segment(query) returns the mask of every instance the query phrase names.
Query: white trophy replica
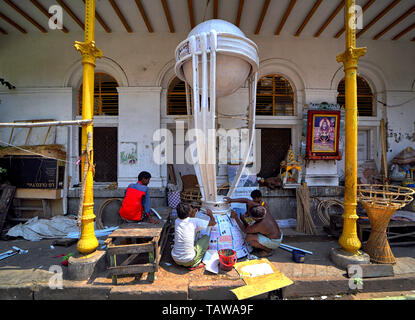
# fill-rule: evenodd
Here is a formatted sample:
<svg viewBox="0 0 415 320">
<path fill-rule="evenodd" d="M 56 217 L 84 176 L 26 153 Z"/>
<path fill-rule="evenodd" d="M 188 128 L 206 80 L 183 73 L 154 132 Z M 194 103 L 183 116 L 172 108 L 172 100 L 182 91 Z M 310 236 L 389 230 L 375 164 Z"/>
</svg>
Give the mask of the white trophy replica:
<svg viewBox="0 0 415 320">
<path fill-rule="evenodd" d="M 175 71 L 177 76 L 185 82 L 186 88 L 188 123 L 188 129 L 194 129 L 197 133 L 195 141 L 196 160 L 194 162 L 195 171 L 201 191 L 202 199 L 202 212 L 211 209 L 218 223 L 210 231 L 210 243 L 209 250 L 231 249 L 235 250 L 238 258 L 246 256 L 251 248 L 245 244 L 244 237 L 237 225 L 230 217 L 231 207 L 217 192 L 216 172 L 217 166 L 216 135 L 218 112 L 216 106 L 217 98 L 230 95 L 238 90 L 248 81 L 249 91 L 249 100 L 248 107 L 242 105 L 239 113 L 246 114 L 245 121 L 249 134 L 248 141 L 249 147 L 245 148 L 241 158 L 241 163 L 227 195 L 231 197 L 240 180 L 242 173 L 246 166 L 253 143 L 255 130 L 256 87 L 259 64 L 258 49 L 255 43 L 247 38 L 239 28 L 228 22 L 222 20 L 214 19 L 201 23 L 191 30 L 186 40 L 180 43 L 176 49 L 175 55 L 176 59 Z"/>
</svg>

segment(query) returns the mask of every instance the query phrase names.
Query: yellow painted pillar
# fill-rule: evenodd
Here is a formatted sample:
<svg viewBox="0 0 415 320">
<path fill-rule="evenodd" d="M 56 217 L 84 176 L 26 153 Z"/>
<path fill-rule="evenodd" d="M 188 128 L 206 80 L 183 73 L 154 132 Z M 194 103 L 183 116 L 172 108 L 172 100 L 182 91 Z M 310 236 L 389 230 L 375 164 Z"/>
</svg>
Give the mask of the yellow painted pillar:
<svg viewBox="0 0 415 320">
<path fill-rule="evenodd" d="M 358 59 L 366 53 L 366 48 L 356 48 L 356 25 L 355 0 L 345 0 L 345 18 L 346 40 L 346 48 L 345 52 L 337 56 L 337 61 L 344 63 L 345 81 L 345 98 L 346 102 L 345 109 L 345 183 L 344 212 L 342 216 L 344 221 L 342 234 L 338 242 L 344 250 L 353 254 L 358 254 L 361 247 L 361 243 L 357 235 L 357 226 L 356 221 L 359 217 L 356 213 L 357 199 L 357 142 L 358 130 L 357 107 L 357 75 Z"/>
<path fill-rule="evenodd" d="M 76 41 L 74 47 L 82 54 L 83 74 L 82 120 L 93 119 L 94 111 L 94 82 L 95 60 L 102 57 L 102 51 L 95 47 L 95 0 L 86 0 L 85 5 L 85 42 L 80 42 Z M 95 235 L 94 224 L 95 216 L 93 210 L 94 207 L 93 196 L 93 122 L 82 128 L 82 154 L 84 155 L 82 159 L 82 172 L 84 169 L 84 161 L 89 161 L 88 171 L 86 176 L 85 193 L 84 197 L 81 221 L 81 236 L 77 244 L 77 250 L 83 254 L 88 254 L 94 252 L 98 246 L 98 241 Z M 90 137 L 90 151 L 86 156 L 88 137 Z M 81 176 L 84 177 L 84 171 Z"/>
</svg>

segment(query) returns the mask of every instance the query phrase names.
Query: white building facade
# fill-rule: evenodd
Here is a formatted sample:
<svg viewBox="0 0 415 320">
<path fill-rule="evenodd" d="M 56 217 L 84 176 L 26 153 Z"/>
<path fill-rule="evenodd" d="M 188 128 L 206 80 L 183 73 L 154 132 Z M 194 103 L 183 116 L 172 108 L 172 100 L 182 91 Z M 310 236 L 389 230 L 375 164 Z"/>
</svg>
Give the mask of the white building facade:
<svg viewBox="0 0 415 320">
<path fill-rule="evenodd" d="M 116 179 L 98 181 L 97 185 L 117 182 L 120 189 L 135 181 L 139 172 L 145 170 L 152 173 L 151 188 L 165 188 L 167 184 L 167 165 L 154 163 L 153 152 L 159 143 L 153 139 L 154 132 L 160 128 L 175 129 L 177 120 L 184 120 L 180 116 L 168 114 L 168 99 L 169 87 L 176 76 L 174 72 L 174 50 L 190 31 L 189 27 L 178 28 L 174 33 L 163 30 L 150 33 L 145 30 L 129 33 L 115 27 L 111 34 L 97 27 L 96 44 L 104 52 L 104 57 L 96 61 L 96 72 L 111 76 L 117 82 L 118 110 L 117 115 L 95 115 L 93 128 L 115 128 L 117 145 L 107 149 L 107 153 L 116 153 Z M 4 86 L 0 87 L 0 122 L 35 119 L 47 119 L 64 120 L 79 119 L 79 97 L 82 80 L 82 67 L 80 54 L 73 47 L 74 42 L 83 40 L 83 31 L 73 26 L 71 32 L 65 34 L 57 30 L 49 31 L 47 35 L 34 31 L 29 34 L 14 32 L 0 36 L 0 76 L 14 85 L 17 89 L 9 90 Z M 260 58 L 259 79 L 271 75 L 281 76 L 289 82 L 293 91 L 293 111 L 291 115 L 257 115 L 256 124 L 257 129 L 289 129 L 290 142 L 296 155 L 300 155 L 303 127 L 303 111 L 309 103 L 337 103 L 339 82 L 344 78 L 343 65 L 336 62 L 336 56 L 344 51 L 345 44 L 344 35 L 337 39 L 331 36 L 313 37 L 313 29 L 299 37 L 293 36 L 288 24 L 287 31 L 278 36 L 265 30 L 280 12 L 272 11 L 270 6 L 263 27 L 263 32 L 254 35 L 247 22 L 242 31 L 258 45 Z M 398 41 L 386 39 L 374 40 L 368 37 L 358 39 L 358 47 L 367 47 L 367 54 L 359 60 L 359 75 L 367 81 L 373 94 L 371 116 L 359 116 L 359 150 L 362 160 L 374 160 L 380 170 L 382 153 L 380 123 L 383 118 L 387 125 L 387 158 L 388 162 L 406 147 L 414 147 L 415 107 L 415 43 L 409 40 L 413 32 Z M 56 133 L 56 143 L 64 145 L 67 152 L 67 175 L 70 179 L 70 189 L 79 184 L 79 168 L 75 163 L 79 158 L 79 128 L 59 127 Z M 311 161 L 305 171 L 326 173 L 331 170 L 339 176 L 334 185 L 341 183 L 344 173 L 344 160 L 336 161 Z M 219 100 L 218 105 L 247 105 L 248 88 L 240 88 L 237 93 Z M 129 144 L 136 147 L 137 161 L 128 163 L 121 159 L 121 151 Z M 0 128 L 0 140 L 6 143 L 9 139 L 11 128 Z M 303 15 L 293 11 L 290 17 L 301 23 Z M 328 16 L 331 12 L 331 7 L 321 8 L 320 16 Z M 342 26 L 342 10 L 332 22 Z M 190 167 L 178 167 L 182 174 L 192 173 Z M 120 22 L 107 15 L 107 22 L 118 26 Z M 317 28 L 321 22 L 310 20 L 309 28 Z M 245 8 L 243 18 L 247 19 L 249 10 Z M 336 31 L 336 26 L 331 25 L 327 30 Z M 302 12 L 308 12 L 307 7 L 301 7 Z"/>
</svg>

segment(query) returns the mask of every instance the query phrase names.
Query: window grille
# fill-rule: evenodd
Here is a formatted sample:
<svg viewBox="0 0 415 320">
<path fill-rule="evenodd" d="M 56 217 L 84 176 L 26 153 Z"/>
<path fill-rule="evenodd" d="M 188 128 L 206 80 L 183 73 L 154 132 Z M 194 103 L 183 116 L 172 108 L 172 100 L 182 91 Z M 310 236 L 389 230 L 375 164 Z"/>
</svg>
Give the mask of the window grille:
<svg viewBox="0 0 415 320">
<path fill-rule="evenodd" d="M 373 116 L 373 94 L 371 89 L 367 81 L 363 77 L 359 76 L 357 78 L 357 98 L 358 112 L 358 116 Z M 345 106 L 345 81 L 344 79 L 339 82 L 338 88 L 338 92 L 337 103 L 343 107 Z"/>
<path fill-rule="evenodd" d="M 186 115 L 187 113 L 186 98 L 186 94 L 185 83 L 176 77 L 172 81 L 169 86 L 167 96 L 167 115 Z"/>
<path fill-rule="evenodd" d="M 258 81 L 257 88 L 257 92 L 256 115 L 279 116 L 291 116 L 295 114 L 294 109 L 294 91 L 289 81 L 280 75 L 268 75 L 263 77 Z"/>
<path fill-rule="evenodd" d="M 94 115 L 99 115 L 118 116 L 118 106 L 119 100 L 118 93 L 117 89 L 118 85 L 117 81 L 109 75 L 104 73 L 95 73 L 94 84 Z M 82 83 L 79 92 L 79 115 L 82 115 L 82 94 L 83 88 Z"/>
</svg>

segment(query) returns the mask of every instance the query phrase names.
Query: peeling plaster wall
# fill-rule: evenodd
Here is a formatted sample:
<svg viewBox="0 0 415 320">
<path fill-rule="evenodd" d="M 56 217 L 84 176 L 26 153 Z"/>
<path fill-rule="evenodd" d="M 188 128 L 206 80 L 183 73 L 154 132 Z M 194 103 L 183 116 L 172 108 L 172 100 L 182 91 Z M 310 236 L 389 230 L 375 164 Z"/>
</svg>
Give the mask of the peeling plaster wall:
<svg viewBox="0 0 415 320">
<path fill-rule="evenodd" d="M 388 92 L 388 105 L 391 107 L 386 107 L 387 117 L 387 130 L 388 152 L 388 162 L 394 158 L 399 152 L 408 147 L 411 147 L 415 149 L 415 92 L 404 92 L 395 91 L 391 92 Z"/>
</svg>

